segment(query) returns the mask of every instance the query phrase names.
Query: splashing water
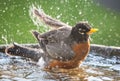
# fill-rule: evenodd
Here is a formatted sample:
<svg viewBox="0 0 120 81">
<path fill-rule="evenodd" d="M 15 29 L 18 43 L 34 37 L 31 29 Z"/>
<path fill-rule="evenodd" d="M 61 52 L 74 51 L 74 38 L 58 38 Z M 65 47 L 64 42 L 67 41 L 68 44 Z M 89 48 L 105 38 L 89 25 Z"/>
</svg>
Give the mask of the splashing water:
<svg viewBox="0 0 120 81">
<path fill-rule="evenodd" d="M 32 20 L 35 26 L 36 25 L 37 26 L 37 30 L 40 30 L 40 27 L 44 26 L 44 29 L 47 31 L 49 29 L 43 22 L 42 24 L 42 20 L 34 14 L 34 10 L 35 12 L 36 8 L 39 12 L 40 13 L 44 15 L 44 12 L 42 8 L 40 7 L 42 6 L 38 6 L 36 7 L 35 5 L 31 5 L 33 6 L 30 6 L 29 13 L 29 15 Z"/>
<path fill-rule="evenodd" d="M 44 63 L 41 57 L 40 61 L 37 64 L 33 62 L 29 59 L 27 59 L 19 57 L 9 57 L 6 55 L 2 53 L 0 53 L 0 80 L 15 80 L 19 81 L 23 80 L 28 81 L 53 81 L 60 80 L 65 81 L 63 80 L 72 81 L 105 81 L 119 81 L 120 79 L 120 60 L 115 57 L 110 58 L 106 58 L 102 57 L 97 54 L 89 54 L 87 58 L 79 68 L 66 70 L 64 69 L 56 69 L 49 71 L 43 70 L 41 64 L 41 63 L 45 64 Z M 39 65 L 41 66 L 38 66 Z"/>
<path fill-rule="evenodd" d="M 8 44 L 7 35 L 5 37 L 3 34 L 1 38 L 5 41 L 6 45 Z"/>
</svg>

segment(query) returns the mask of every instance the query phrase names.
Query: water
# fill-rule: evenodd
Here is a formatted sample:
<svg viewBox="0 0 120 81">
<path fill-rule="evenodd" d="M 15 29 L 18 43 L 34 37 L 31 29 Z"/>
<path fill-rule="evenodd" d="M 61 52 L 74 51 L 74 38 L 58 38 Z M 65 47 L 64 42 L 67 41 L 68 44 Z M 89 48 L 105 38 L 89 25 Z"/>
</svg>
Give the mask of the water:
<svg viewBox="0 0 120 81">
<path fill-rule="evenodd" d="M 79 68 L 67 70 L 63 69 L 56 69 L 49 71 L 51 70 L 46 70 L 42 68 L 34 62 L 29 59 L 15 56 L 8 56 L 2 53 L 0 53 L 0 81 L 119 81 L 120 79 L 120 59 L 115 58 L 117 57 L 108 58 L 104 58 L 100 56 L 97 54 L 91 53 L 87 58 L 82 64 Z"/>
</svg>

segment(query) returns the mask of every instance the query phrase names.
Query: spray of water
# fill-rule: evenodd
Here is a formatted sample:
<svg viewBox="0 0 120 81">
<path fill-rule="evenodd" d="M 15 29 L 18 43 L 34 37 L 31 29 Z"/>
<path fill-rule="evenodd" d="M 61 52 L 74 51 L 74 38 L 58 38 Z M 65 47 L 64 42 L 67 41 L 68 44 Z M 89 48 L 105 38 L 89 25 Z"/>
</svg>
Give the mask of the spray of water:
<svg viewBox="0 0 120 81">
<path fill-rule="evenodd" d="M 44 15 L 45 14 L 42 8 L 40 7 L 42 6 L 36 6 L 33 4 L 32 4 L 29 9 L 29 15 L 35 26 L 36 25 L 37 26 L 37 30 L 40 30 L 40 27 L 44 26 L 45 29 L 49 29 L 48 28 L 43 22 L 42 24 L 42 20 L 38 17 L 35 15 L 35 10 L 38 10 L 40 14 Z"/>
</svg>

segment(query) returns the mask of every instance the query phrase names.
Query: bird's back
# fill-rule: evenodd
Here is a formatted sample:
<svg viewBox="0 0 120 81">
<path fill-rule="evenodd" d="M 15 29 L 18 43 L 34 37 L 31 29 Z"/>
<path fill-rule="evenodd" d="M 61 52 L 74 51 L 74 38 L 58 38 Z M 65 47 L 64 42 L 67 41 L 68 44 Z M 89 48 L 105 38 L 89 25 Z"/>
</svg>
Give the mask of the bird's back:
<svg viewBox="0 0 120 81">
<path fill-rule="evenodd" d="M 44 39 L 48 41 L 46 42 L 48 43 L 44 44 L 44 46 L 46 50 L 46 51 L 52 59 L 60 60 L 64 61 L 72 59 L 74 57 L 74 53 L 72 49 L 71 48 L 70 44 L 66 42 L 68 41 L 65 40 L 69 40 L 69 36 L 71 33 L 71 29 L 73 28 L 67 27 L 60 27 L 62 28 L 57 28 L 59 29 L 49 31 L 41 35 L 41 37 L 46 38 Z"/>
</svg>

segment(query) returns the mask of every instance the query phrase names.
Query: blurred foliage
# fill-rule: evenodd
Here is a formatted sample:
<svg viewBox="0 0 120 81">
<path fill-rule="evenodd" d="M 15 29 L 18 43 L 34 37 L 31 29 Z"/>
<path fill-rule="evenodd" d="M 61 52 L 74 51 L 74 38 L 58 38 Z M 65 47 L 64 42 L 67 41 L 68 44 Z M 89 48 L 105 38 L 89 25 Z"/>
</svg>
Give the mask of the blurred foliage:
<svg viewBox="0 0 120 81">
<path fill-rule="evenodd" d="M 38 5 L 42 7 L 42 8 L 46 13 L 54 18 L 58 19 L 73 26 L 78 22 L 81 21 L 87 21 L 94 27 L 99 29 L 99 32 L 96 33 L 92 35 L 92 43 L 101 44 L 105 45 L 120 46 L 120 32 L 119 34 L 120 26 L 120 13 L 107 9 L 103 7 L 98 4 L 94 3 L 93 0 L 0 0 L 0 40 L 0 44 L 8 44 L 13 42 L 24 43 L 33 43 L 37 42 L 29 31 L 32 30 L 37 30 L 37 28 L 34 24 L 30 18 L 29 13 L 29 9 L 32 4 Z M 40 30 L 38 31 L 42 32 L 44 31 L 44 27 L 40 27 Z"/>
</svg>

